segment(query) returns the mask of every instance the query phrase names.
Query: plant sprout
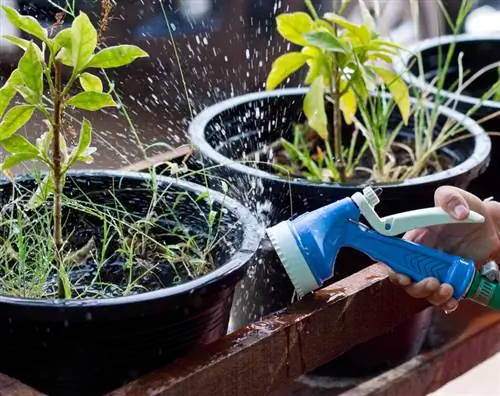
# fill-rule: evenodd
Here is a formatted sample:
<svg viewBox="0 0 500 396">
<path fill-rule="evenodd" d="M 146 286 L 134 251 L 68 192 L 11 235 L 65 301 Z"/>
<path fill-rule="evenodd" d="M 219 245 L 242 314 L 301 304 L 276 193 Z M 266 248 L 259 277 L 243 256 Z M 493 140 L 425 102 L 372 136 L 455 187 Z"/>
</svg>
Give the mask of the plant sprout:
<svg viewBox="0 0 500 396">
<path fill-rule="evenodd" d="M 15 26 L 33 37 L 31 41 L 9 36 L 2 36 L 25 50 L 18 65 L 0 91 L 0 144 L 9 154 L 2 163 L 0 168 L 4 173 L 14 166 L 29 160 L 36 160 L 46 165 L 49 171 L 39 186 L 30 203 L 32 208 L 41 205 L 49 196 L 53 196 L 52 216 L 54 224 L 53 228 L 54 260 L 58 270 L 58 291 L 60 299 L 66 297 L 62 274 L 65 257 L 62 233 L 62 194 L 68 172 L 76 162 L 90 163 L 95 149 L 90 146 L 92 138 L 92 125 L 87 119 L 83 120 L 77 146 L 70 150 L 66 143 L 64 131 L 64 117 L 67 107 L 90 111 L 97 111 L 104 108 L 117 106 L 111 95 L 111 89 L 105 93 L 101 79 L 87 70 L 96 68 L 103 69 L 125 66 L 138 58 L 149 56 L 146 52 L 134 45 L 122 45 L 105 48 L 97 52 L 98 34 L 87 15 L 81 11 L 73 21 L 71 27 L 61 30 L 53 37 L 33 17 L 20 15 L 15 9 L 4 6 L 2 8 L 8 18 Z M 36 109 L 42 114 L 48 130 L 33 144 L 17 133 L 32 117 Z M 68 81 L 63 83 L 63 66 L 69 67 L 71 71 Z M 24 101 L 7 109 L 18 93 Z M 79 85 L 82 91 L 76 94 L 71 90 Z M 44 95 L 44 90 L 47 86 L 50 92 L 49 98 Z M 37 38 L 40 45 L 34 42 Z"/>
<path fill-rule="evenodd" d="M 292 51 L 282 55 L 274 61 L 266 82 L 266 89 L 273 90 L 290 75 L 307 65 L 308 72 L 305 78 L 305 84 L 310 86 L 303 102 L 303 109 L 309 126 L 324 140 L 328 154 L 333 146 L 335 159 L 329 159 L 334 179 L 344 183 L 351 175 L 351 167 L 346 167 L 346 158 L 352 158 L 353 144 L 346 156 L 342 143 L 342 114 L 346 124 L 351 125 L 359 108 L 365 108 L 371 92 L 381 84 L 388 87 L 406 125 L 410 114 L 409 89 L 401 78 L 395 73 L 379 63 L 391 64 L 392 58 L 400 47 L 380 37 L 376 30 L 375 23 L 363 1 L 359 0 L 365 23 L 358 25 L 350 22 L 341 16 L 350 0 L 343 0 L 337 13 L 326 13 L 321 19 L 309 0 L 304 0 L 310 13 L 298 12 L 281 14 L 276 19 L 278 33 L 288 41 L 303 48 L 299 51 Z M 325 106 L 325 99 L 333 105 L 333 133 L 329 133 L 327 116 Z"/>
</svg>

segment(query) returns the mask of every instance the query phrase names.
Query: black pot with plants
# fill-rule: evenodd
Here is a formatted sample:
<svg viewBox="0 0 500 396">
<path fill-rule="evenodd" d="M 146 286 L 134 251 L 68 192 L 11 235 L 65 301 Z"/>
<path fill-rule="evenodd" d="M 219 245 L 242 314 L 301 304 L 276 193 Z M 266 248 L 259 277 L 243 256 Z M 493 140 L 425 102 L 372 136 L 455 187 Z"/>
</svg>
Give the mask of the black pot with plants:
<svg viewBox="0 0 500 396">
<path fill-rule="evenodd" d="M 198 114 L 189 127 L 190 137 L 197 156 L 213 174 L 228 180 L 233 187 L 230 193 L 248 206 L 269 226 L 351 195 L 370 184 L 384 189 L 376 212 L 382 216 L 434 205 L 434 191 L 441 185 L 452 185 L 465 188 L 487 168 L 491 143 L 490 139 L 476 122 L 455 110 L 423 100 L 410 98 L 409 88 L 398 74 L 372 60 L 389 62 L 400 48 L 376 35 L 369 14 L 362 25 L 352 24 L 341 17 L 342 10 L 319 17 L 307 0 L 310 15 L 302 12 L 283 14 L 277 17 L 277 30 L 284 38 L 302 49 L 285 54 L 276 59 L 267 80 L 267 91 L 252 93 L 216 103 Z M 421 347 L 431 320 L 433 309 L 429 308 L 385 335 L 358 346 L 335 361 L 331 374 L 362 375 L 389 367 L 415 355 Z M 238 317 L 234 325 L 241 326 L 291 303 L 294 299 L 293 288 L 271 248 L 263 244 L 258 262 L 237 292 Z M 336 260 L 334 281 L 349 275 L 373 263 L 365 255 L 345 247 Z M 287 76 L 307 65 L 306 88 L 275 89 Z"/>
<path fill-rule="evenodd" d="M 470 184 L 468 190 L 482 198 L 486 198 L 490 196 L 500 197 L 500 186 L 496 183 L 498 174 L 500 170 L 500 146 L 498 142 L 500 131 L 500 38 L 491 35 L 483 36 L 475 34 L 458 34 L 438 37 L 421 41 L 402 53 L 400 58 L 395 62 L 395 67 L 405 80 L 418 90 L 417 95 L 425 94 L 436 102 L 466 114 L 478 122 L 492 137 L 491 161 L 486 172 Z"/>
<path fill-rule="evenodd" d="M 222 192 L 176 178 L 159 176 L 154 173 L 134 173 L 109 171 L 71 170 L 76 162 L 92 162 L 92 125 L 84 118 L 74 146 L 70 144 L 68 129 L 75 121 L 66 116 L 70 109 L 93 111 L 117 105 L 112 90 L 104 93 L 102 81 L 96 71 L 123 66 L 147 54 L 138 47 L 123 45 L 97 50 L 97 33 L 86 14 L 80 12 L 69 27 L 49 34 L 35 19 L 21 15 L 11 8 L 1 7 L 12 23 L 35 38 L 31 41 L 9 38 L 24 50 L 18 66 L 0 89 L 0 145 L 7 153 L 1 164 L 0 199 L 1 214 L 0 235 L 0 371 L 50 395 L 93 395 L 105 393 L 204 344 L 212 342 L 225 335 L 228 328 L 235 286 L 244 276 L 255 255 L 262 233 L 255 218 L 248 209 Z M 20 133 L 36 110 L 45 118 L 47 131 L 32 143 Z M 8 171 L 15 165 L 28 165 L 30 160 L 36 167 L 17 177 Z"/>
</svg>

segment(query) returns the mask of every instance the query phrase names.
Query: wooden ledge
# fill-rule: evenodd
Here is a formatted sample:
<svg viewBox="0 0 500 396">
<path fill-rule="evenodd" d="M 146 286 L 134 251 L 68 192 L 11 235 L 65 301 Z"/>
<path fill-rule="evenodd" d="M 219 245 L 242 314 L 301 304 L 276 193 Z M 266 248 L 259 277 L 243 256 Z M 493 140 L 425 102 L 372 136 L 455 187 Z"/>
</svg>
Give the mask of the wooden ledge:
<svg viewBox="0 0 500 396">
<path fill-rule="evenodd" d="M 196 350 L 192 354 L 108 394 L 114 396 L 157 395 L 182 396 L 216 395 L 221 396 L 265 395 L 292 381 L 299 376 L 328 362 L 360 343 L 382 334 L 428 306 L 424 301 L 411 298 L 387 279 L 385 267 L 376 264 L 321 290 L 284 310 L 230 334 L 220 341 Z"/>
</svg>

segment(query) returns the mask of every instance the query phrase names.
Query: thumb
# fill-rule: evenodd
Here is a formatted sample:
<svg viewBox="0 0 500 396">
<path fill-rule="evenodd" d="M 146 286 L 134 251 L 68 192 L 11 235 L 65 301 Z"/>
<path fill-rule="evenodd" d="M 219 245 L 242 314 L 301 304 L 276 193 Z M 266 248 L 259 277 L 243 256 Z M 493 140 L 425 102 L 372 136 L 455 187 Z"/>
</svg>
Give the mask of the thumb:
<svg viewBox="0 0 500 396">
<path fill-rule="evenodd" d="M 435 194 L 435 201 L 436 205 L 440 207 L 445 211 L 452 217 L 458 220 L 464 220 L 469 214 L 469 206 L 467 200 L 458 188 L 450 186 L 443 186 L 436 189 Z"/>
</svg>

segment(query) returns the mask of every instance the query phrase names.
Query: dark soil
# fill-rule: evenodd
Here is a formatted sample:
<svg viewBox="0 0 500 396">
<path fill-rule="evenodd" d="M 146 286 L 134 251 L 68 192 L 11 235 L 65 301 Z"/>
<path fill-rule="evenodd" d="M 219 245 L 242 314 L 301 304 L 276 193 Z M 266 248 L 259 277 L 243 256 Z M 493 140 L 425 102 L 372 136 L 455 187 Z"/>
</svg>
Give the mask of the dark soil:
<svg viewBox="0 0 500 396">
<path fill-rule="evenodd" d="M 89 298 L 109 298 L 142 293 L 165 288 L 190 281 L 196 277 L 187 271 L 182 259 L 175 263 L 167 259 L 160 249 L 150 246 L 142 252 L 137 251 L 132 258 L 128 252 L 123 251 L 124 244 L 115 237 L 107 241 L 102 228 L 79 223 L 78 230 L 70 234 L 68 241 L 69 251 L 74 252 L 86 245 L 92 237 L 96 243 L 91 252 L 78 263 L 67 268 L 68 276 L 71 284 L 72 298 L 82 299 Z M 57 274 L 55 267 L 50 271 L 42 286 L 47 298 L 56 297 L 58 284 Z M 5 267 L 5 261 L 0 266 L 0 277 L 6 277 L 6 267 L 11 271 L 17 272 L 17 276 L 25 276 L 25 283 L 41 281 L 34 279 L 34 275 L 22 275 L 20 267 L 15 269 L 20 264 L 16 261 L 10 261 Z M 161 237 L 153 229 L 151 233 L 161 244 L 182 243 L 181 238 Z M 186 248 L 186 261 L 190 258 L 188 249 Z M 13 243 L 14 250 L 18 250 Z M 105 260 L 98 260 L 104 256 Z M 0 282 L 0 291 L 3 286 Z M 38 264 L 32 263 L 33 267 Z"/>
<path fill-rule="evenodd" d="M 292 158 L 284 147 L 279 144 L 274 144 L 265 151 L 262 161 L 286 167 L 288 170 L 293 169 L 293 173 L 286 173 L 278 166 L 273 166 L 272 170 L 277 173 L 288 177 L 305 178 L 308 171 L 306 167 Z M 318 165 L 318 148 L 326 155 L 325 143 L 314 130 L 309 129 L 305 134 L 305 139 L 310 156 Z M 451 168 L 456 165 L 455 159 L 443 152 L 437 154 L 438 165 L 434 162 L 428 162 L 422 174 L 430 174 Z M 392 152 L 396 159 L 397 166 L 410 166 L 412 163 L 411 158 L 407 151 L 397 146 L 393 146 Z M 370 178 L 370 174 L 362 170 L 355 170 L 347 179 L 345 184 L 352 185 L 356 185 L 366 183 Z M 372 169 L 375 163 L 372 154 L 368 148 L 364 154 L 359 165 L 365 168 Z M 414 141 L 411 139 L 397 139 L 396 141 L 414 149 Z M 325 178 L 322 182 L 330 182 L 334 181 L 328 175 L 328 171 L 325 167 Z"/>
</svg>

